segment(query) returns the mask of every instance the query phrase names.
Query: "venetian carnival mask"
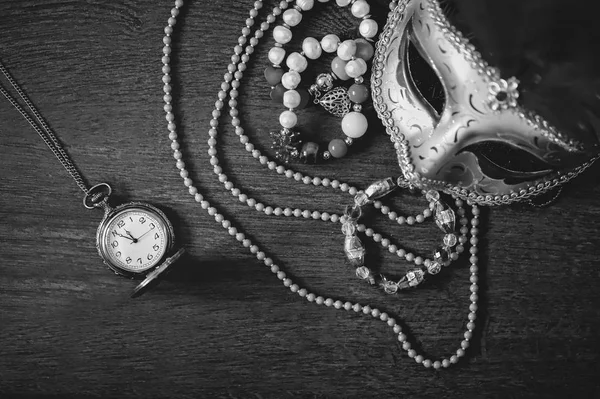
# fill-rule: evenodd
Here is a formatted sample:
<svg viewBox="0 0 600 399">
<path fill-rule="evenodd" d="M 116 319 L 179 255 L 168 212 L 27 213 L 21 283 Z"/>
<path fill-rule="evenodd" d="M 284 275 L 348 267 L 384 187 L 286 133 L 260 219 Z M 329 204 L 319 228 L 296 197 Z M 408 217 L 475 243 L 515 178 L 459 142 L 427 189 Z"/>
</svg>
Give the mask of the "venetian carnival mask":
<svg viewBox="0 0 600 399">
<path fill-rule="evenodd" d="M 597 142 L 591 144 L 579 142 L 570 135 L 559 131 L 541 116 L 523 107 L 519 99 L 520 89 L 518 80 L 513 77 L 503 77 L 500 70 L 487 64 L 475 48 L 448 20 L 436 0 L 405 0 L 400 2 L 389 18 L 378 44 L 373 68 L 372 89 L 375 108 L 393 142 L 404 177 L 418 188 L 435 188 L 484 205 L 498 205 L 526 199 L 548 192 L 581 173 L 596 159 L 598 151 Z M 443 87 L 444 105 L 436 110 L 424 96 L 415 83 L 408 50 L 412 45 L 434 72 Z M 500 152 L 509 162 L 504 164 L 497 161 L 492 151 Z"/>
</svg>

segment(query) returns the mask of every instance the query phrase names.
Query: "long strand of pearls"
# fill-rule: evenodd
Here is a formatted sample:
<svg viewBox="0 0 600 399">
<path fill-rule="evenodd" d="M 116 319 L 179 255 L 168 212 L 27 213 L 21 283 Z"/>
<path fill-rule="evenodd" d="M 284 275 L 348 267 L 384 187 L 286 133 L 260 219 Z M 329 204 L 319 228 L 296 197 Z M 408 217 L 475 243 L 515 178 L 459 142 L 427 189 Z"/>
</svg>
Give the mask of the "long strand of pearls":
<svg viewBox="0 0 600 399">
<path fill-rule="evenodd" d="M 425 358 L 414 349 L 398 323 L 386 313 L 370 306 L 317 295 L 294 283 L 270 257 L 240 231 L 203 197 L 189 176 L 179 144 L 172 103 L 170 71 L 171 37 L 183 0 L 176 0 L 165 30 L 162 64 L 164 97 L 164 106 L 171 145 L 178 170 L 188 191 L 200 205 L 205 210 L 260 261 L 272 271 L 285 286 L 310 302 L 335 308 L 369 315 L 382 321 L 392 328 L 403 348 L 411 358 L 425 367 L 437 369 L 449 367 L 465 355 L 475 326 L 478 296 L 478 260 L 477 255 L 479 212 L 477 205 L 472 205 L 473 217 L 471 221 L 470 258 L 470 302 L 467 326 L 464 337 L 455 353 L 449 357 L 434 361 Z M 230 115 L 237 134 L 247 150 L 264 165 L 280 174 L 310 184 L 335 187 L 354 196 L 358 193 L 357 189 L 347 184 L 315 177 L 303 176 L 271 161 L 253 148 L 244 132 L 238 117 L 237 104 L 238 89 L 249 59 L 259 41 L 270 26 L 292 0 L 280 2 L 279 6 L 275 6 L 267 18 L 248 40 L 256 16 L 263 5 L 263 0 L 256 0 L 238 42 L 234 49 L 234 56 L 224 77 L 212 115 L 209 132 L 209 153 L 214 171 L 227 189 L 241 201 L 267 214 L 277 214 L 325 220 L 336 222 L 340 220 L 339 215 L 307 210 L 296 210 L 267 207 L 244 194 L 229 181 L 219 165 L 216 148 L 219 120 L 225 99 L 229 96 Z"/>
</svg>

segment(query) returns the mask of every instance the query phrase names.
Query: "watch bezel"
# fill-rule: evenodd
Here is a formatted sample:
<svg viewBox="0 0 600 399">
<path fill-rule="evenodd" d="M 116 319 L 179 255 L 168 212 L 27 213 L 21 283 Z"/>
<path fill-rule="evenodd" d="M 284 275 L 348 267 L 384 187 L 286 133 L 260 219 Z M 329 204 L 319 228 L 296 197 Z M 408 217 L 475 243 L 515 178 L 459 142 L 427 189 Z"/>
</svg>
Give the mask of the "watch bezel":
<svg viewBox="0 0 600 399">
<path fill-rule="evenodd" d="M 163 263 L 170 253 L 175 243 L 175 234 L 173 226 L 162 210 L 148 203 L 142 202 L 135 201 L 123 204 L 111 209 L 106 213 L 97 230 L 96 239 L 96 248 L 105 265 L 116 274 L 133 279 L 138 279 L 143 278 Z M 104 238 L 106 234 L 107 228 L 113 218 L 121 212 L 133 209 L 139 209 L 145 212 L 151 213 L 160 221 L 164 224 L 166 235 L 166 248 L 164 253 L 155 265 L 142 271 L 138 272 L 122 268 L 122 267 L 113 263 L 110 259 Z"/>
</svg>

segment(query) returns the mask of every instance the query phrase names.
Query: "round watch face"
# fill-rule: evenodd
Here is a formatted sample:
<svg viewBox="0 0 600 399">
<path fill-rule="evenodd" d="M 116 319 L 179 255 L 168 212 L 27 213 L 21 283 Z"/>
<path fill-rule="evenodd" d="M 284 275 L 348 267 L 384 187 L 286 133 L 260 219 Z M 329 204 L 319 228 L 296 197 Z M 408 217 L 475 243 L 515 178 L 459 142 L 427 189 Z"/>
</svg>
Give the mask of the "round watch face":
<svg viewBox="0 0 600 399">
<path fill-rule="evenodd" d="M 130 203 L 119 207 L 109 213 L 98 229 L 97 242 L 100 254 L 108 265 L 118 273 L 133 276 L 142 275 L 159 264 L 173 243 L 173 231 L 172 227 L 162 212 L 148 204 L 138 203 Z"/>
</svg>

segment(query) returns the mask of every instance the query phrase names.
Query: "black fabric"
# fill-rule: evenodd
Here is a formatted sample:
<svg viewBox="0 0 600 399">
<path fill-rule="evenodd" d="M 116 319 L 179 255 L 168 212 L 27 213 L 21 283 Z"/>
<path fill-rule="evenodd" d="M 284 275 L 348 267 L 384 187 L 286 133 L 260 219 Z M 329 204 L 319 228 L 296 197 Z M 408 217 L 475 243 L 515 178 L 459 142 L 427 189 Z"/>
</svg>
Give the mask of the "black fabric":
<svg viewBox="0 0 600 399">
<path fill-rule="evenodd" d="M 476 45 L 486 61 L 500 69 L 503 77 L 517 76 L 521 83 L 521 104 L 537 112 L 557 127 L 572 137 L 585 143 L 590 152 L 598 152 L 597 141 L 600 136 L 600 60 L 598 53 L 600 31 L 596 25 L 596 14 L 590 0 L 444 0 L 442 4 L 451 22 Z"/>
</svg>

